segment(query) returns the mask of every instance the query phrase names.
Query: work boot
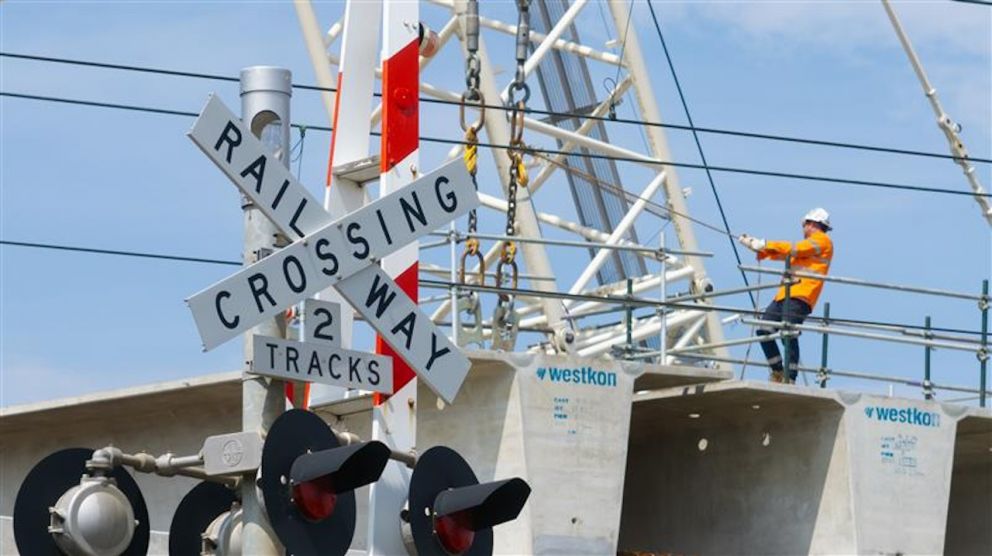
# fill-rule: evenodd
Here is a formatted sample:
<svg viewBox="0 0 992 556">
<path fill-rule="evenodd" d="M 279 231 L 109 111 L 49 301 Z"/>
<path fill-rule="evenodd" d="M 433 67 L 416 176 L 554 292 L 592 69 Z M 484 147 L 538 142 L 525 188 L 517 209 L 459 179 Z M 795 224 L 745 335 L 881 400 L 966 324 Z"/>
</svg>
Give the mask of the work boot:
<svg viewBox="0 0 992 556">
<path fill-rule="evenodd" d="M 769 381 L 775 383 L 785 383 L 785 378 L 783 372 L 779 370 L 771 370 L 769 377 Z"/>
</svg>

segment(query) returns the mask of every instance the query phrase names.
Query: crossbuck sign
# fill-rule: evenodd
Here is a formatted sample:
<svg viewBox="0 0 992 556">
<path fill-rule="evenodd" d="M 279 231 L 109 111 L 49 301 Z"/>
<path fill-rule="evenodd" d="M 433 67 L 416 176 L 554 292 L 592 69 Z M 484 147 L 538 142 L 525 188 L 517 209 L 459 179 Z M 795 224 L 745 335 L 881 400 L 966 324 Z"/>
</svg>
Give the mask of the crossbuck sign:
<svg viewBox="0 0 992 556">
<path fill-rule="evenodd" d="M 277 227 L 295 242 L 187 299 L 206 351 L 332 285 L 444 401 L 451 404 L 469 368 L 469 361 L 376 263 L 386 255 L 477 207 L 480 202 L 463 162 L 454 160 L 400 189 L 335 221 L 297 180 L 218 98 L 212 94 L 188 136 Z"/>
</svg>

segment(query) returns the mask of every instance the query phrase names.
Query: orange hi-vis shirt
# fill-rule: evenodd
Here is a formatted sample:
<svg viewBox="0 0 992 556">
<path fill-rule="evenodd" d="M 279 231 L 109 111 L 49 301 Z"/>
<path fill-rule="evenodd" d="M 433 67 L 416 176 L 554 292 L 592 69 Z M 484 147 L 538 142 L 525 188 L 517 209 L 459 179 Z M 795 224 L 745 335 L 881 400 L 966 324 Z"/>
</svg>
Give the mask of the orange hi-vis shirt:
<svg viewBox="0 0 992 556">
<path fill-rule="evenodd" d="M 833 255 L 833 243 L 826 233 L 817 231 L 805 239 L 795 243 L 784 241 L 766 241 L 766 247 L 758 252 L 757 256 L 758 260 L 766 259 L 783 260 L 790 256 L 791 269 L 798 272 L 813 273 L 827 275 Z M 802 276 L 798 282 L 792 285 L 790 294 L 792 298 L 802 299 L 813 309 L 823 288 L 824 281 Z M 774 299 L 777 301 L 785 299 L 786 289 L 784 284 L 778 291 Z"/>
</svg>

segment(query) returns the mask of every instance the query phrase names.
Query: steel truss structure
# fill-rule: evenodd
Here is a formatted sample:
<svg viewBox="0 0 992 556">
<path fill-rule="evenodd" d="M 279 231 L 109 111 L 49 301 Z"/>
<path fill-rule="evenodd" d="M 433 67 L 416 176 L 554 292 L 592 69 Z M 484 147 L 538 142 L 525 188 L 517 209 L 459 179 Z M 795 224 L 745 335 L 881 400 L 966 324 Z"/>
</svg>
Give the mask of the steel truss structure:
<svg viewBox="0 0 992 556">
<path fill-rule="evenodd" d="M 525 115 L 522 122 L 527 144 L 556 144 L 559 150 L 576 156 L 527 156 L 529 185 L 517 195 L 515 234 L 524 263 L 518 278 L 538 292 L 595 295 L 654 295 L 663 303 L 672 284 L 694 297 L 694 303 L 708 305 L 707 292 L 712 290 L 698 245 L 675 167 L 658 164 L 672 158 L 663 128 L 647 126 L 643 152 L 608 142 L 602 121 L 574 117 L 564 122 Z M 634 27 L 630 25 L 632 4 L 621 0 L 606 1 L 614 51 L 582 43 L 574 22 L 584 11 L 603 9 L 586 0 L 550 0 L 532 8 L 541 31 L 531 30 L 522 76 L 531 88 L 541 87 L 545 99 L 561 96 L 562 73 L 552 70 L 567 61 L 582 69 L 588 85 L 589 70 L 614 74 L 618 77 L 601 99 L 584 87 L 582 107 L 572 97 L 567 104 L 551 103 L 546 109 L 575 109 L 591 116 L 607 116 L 624 97 L 630 98 L 640 119 L 663 122 Z M 656 347 L 663 336 L 667 348 L 715 345 L 703 352 L 726 358 L 721 320 L 714 311 L 677 308 L 615 324 L 582 317 L 611 310 L 623 316 L 623 309 L 593 301 L 579 302 L 539 295 L 521 298 L 513 307 L 516 325 L 525 330 L 543 329 L 544 338 L 530 344 L 529 349 L 603 357 L 632 340 Z M 508 110 L 493 109 L 491 105 L 508 105 L 511 84 L 499 75 L 498 62 L 512 58 L 512 48 L 497 51 L 487 47 L 517 35 L 518 22 L 501 20 L 480 13 L 478 45 L 479 89 L 489 108 L 481 112 L 481 135 L 494 145 L 510 145 L 513 131 Z M 451 76 L 429 70 L 431 61 L 459 48 L 458 59 L 467 60 L 466 0 L 429 0 L 432 4 L 450 12 L 450 17 L 439 27 L 433 45 L 437 52 L 420 58 L 420 95 L 425 98 L 460 101 L 463 93 L 433 82 Z M 487 345 L 493 339 L 490 330 L 505 326 L 504 317 L 482 318 L 481 303 L 469 292 L 454 287 L 450 298 L 437 297 L 432 317 L 437 323 L 451 319 L 457 343 Z M 335 43 L 342 38 L 342 51 L 348 47 L 344 18 L 324 28 L 319 26 L 308 0 L 295 3 L 319 86 L 330 88 L 338 85 L 330 67 L 343 71 Z M 615 165 L 582 166 L 582 153 L 611 155 L 637 160 L 651 173 L 647 183 L 629 189 L 621 185 Z M 504 148 L 487 149 L 504 195 L 479 194 L 490 218 L 503 219 L 508 208 L 510 161 Z M 491 235 L 480 264 L 463 269 L 470 282 L 496 269 L 505 237 Z M 561 194 L 542 193 L 542 187 L 565 174 L 571 184 L 578 222 L 562 214 Z M 678 249 L 639 244 L 634 230 L 637 225 L 656 232 L 667 224 Z M 549 255 L 550 249 L 588 250 L 592 257 L 571 284 L 563 282 L 576 273 L 574 259 Z M 453 283 L 458 280 L 457 241 L 466 239 L 452 230 L 449 274 Z M 715 359 L 701 364 L 697 358 L 668 357 L 664 362 L 725 366 Z M 327 91 L 322 96 L 330 118 L 334 118 L 335 94 Z M 369 125 L 379 125 L 383 106 L 371 106 Z M 559 240 L 561 230 L 575 236 L 575 240 Z M 554 236 L 545 237 L 541 226 L 556 229 Z M 527 345 L 500 345 L 505 349 L 527 349 Z M 448 153 L 450 157 L 461 156 L 460 146 Z M 422 265 L 421 269 L 436 272 L 439 266 Z M 375 69 L 376 79 L 382 79 L 382 69 Z M 496 181 L 489 169 L 486 181 Z"/>
</svg>

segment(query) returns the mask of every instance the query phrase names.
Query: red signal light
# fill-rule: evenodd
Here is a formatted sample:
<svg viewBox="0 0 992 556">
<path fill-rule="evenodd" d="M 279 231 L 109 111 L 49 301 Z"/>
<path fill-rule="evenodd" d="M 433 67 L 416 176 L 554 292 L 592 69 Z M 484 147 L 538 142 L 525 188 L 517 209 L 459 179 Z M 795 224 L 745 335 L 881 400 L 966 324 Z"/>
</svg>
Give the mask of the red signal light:
<svg viewBox="0 0 992 556">
<path fill-rule="evenodd" d="M 457 556 L 465 553 L 472 545 L 476 533 L 471 527 L 470 511 L 460 511 L 451 514 L 438 517 L 435 521 L 435 532 L 438 540 L 447 553 Z"/>
<path fill-rule="evenodd" d="M 323 521 L 333 515 L 337 500 L 337 493 L 329 476 L 323 476 L 315 479 L 297 484 L 292 487 L 293 501 L 296 506 L 307 519 L 313 522 Z"/>
</svg>

